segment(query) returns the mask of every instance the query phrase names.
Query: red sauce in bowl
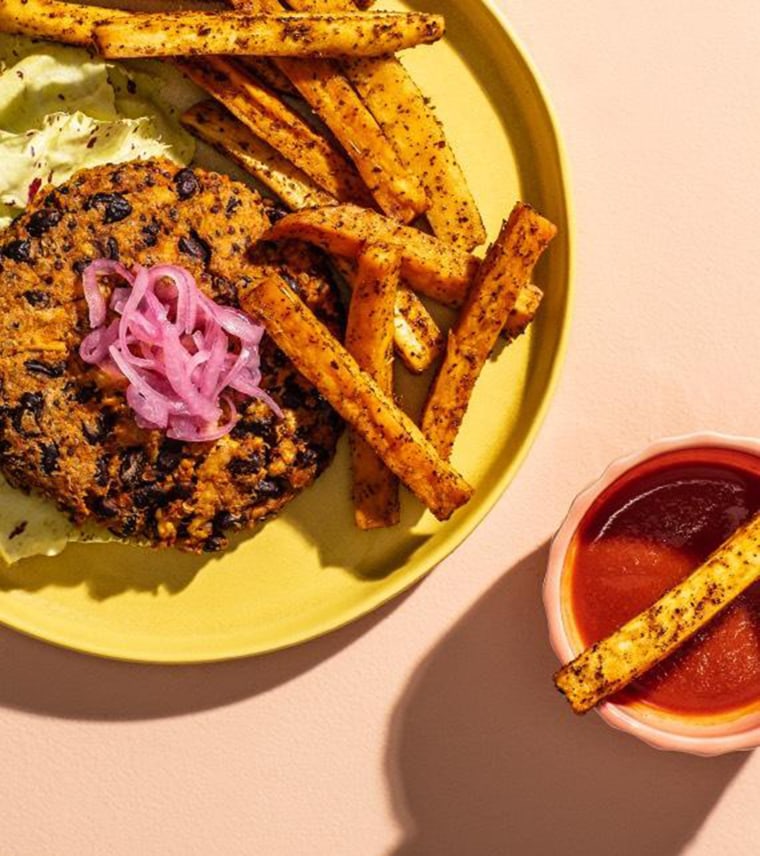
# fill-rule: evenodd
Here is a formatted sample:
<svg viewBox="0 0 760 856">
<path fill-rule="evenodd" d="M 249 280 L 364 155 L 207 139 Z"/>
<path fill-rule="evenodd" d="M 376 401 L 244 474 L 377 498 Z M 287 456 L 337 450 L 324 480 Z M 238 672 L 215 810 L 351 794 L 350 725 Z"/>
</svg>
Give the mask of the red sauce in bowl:
<svg viewBox="0 0 760 856">
<path fill-rule="evenodd" d="M 728 449 L 705 448 L 673 451 L 645 461 L 620 477 L 595 500 L 579 525 L 569 552 L 571 606 L 576 627 L 584 646 L 598 641 L 657 600 L 666 591 L 689 574 L 741 524 L 760 509 L 760 457 Z M 703 715 L 723 714 L 760 702 L 760 584 L 753 586 L 677 652 L 610 700 L 618 704 L 642 702 L 679 714 Z"/>
</svg>

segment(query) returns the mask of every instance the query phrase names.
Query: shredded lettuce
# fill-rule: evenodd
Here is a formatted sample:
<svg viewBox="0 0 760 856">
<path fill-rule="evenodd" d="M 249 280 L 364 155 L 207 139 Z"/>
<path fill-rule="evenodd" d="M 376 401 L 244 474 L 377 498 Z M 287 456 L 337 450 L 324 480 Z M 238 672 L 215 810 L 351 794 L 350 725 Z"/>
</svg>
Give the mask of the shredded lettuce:
<svg viewBox="0 0 760 856">
<path fill-rule="evenodd" d="M 21 559 L 36 555 L 55 556 L 62 552 L 69 543 L 74 541 L 97 542 L 102 543 L 120 540 L 105 529 L 92 523 L 78 528 L 51 502 L 32 493 L 27 495 L 13 487 L 0 475 L 0 557 L 6 564 L 13 564 Z"/>
<path fill-rule="evenodd" d="M 110 65 L 82 49 L 37 42 L 20 37 L 0 34 L 0 160 L 3 164 L 0 180 L 0 229 L 27 205 L 30 186 L 35 182 L 60 184 L 81 168 L 163 155 L 183 165 L 189 163 L 194 153 L 194 141 L 181 127 L 171 107 L 159 95 L 167 75 L 160 64 L 135 64 L 134 68 Z"/>
</svg>

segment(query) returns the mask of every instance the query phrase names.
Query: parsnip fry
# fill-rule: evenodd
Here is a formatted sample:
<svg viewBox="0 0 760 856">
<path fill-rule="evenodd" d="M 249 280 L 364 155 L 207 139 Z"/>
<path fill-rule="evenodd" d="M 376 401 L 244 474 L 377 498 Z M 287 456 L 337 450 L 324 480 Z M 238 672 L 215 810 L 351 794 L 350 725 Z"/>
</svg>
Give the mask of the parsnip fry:
<svg viewBox="0 0 760 856">
<path fill-rule="evenodd" d="M 389 216 L 409 223 L 427 209 L 427 197 L 419 181 L 402 162 L 388 138 L 334 61 L 323 59 L 300 59 L 283 58 L 277 61 L 278 67 L 294 85 L 314 111 L 330 130 L 354 163 L 358 171 L 380 208 Z"/>
<path fill-rule="evenodd" d="M 267 187 L 291 209 L 297 209 L 335 204 L 336 200 L 318 186 L 307 176 L 265 142 L 259 139 L 214 101 L 206 101 L 194 105 L 181 116 L 181 123 L 195 135 L 238 164 Z"/>
<path fill-rule="evenodd" d="M 445 356 L 432 386 L 422 414 L 421 425 L 423 432 L 443 458 L 448 458 L 468 405 L 476 382 L 522 289 L 529 284 L 531 273 L 542 253 L 556 233 L 556 228 L 527 205 L 518 202 L 495 242 L 490 248 L 457 319 L 449 333 Z"/>
<path fill-rule="evenodd" d="M 170 13 L 137 13 L 94 27 L 94 42 L 105 58 L 121 58 L 210 55 L 214 54 L 264 56 L 377 56 L 436 41 L 443 36 L 445 28 L 443 16 L 420 13 L 362 12 L 321 14 L 313 13 L 285 12 L 275 15 L 250 14 L 245 12 L 216 12 L 183 11 Z"/>
<path fill-rule="evenodd" d="M 68 44 L 86 46 L 91 45 L 93 29 L 99 24 L 114 20 L 125 19 L 131 14 L 124 11 L 53 0 L 0 0 L 0 32 L 53 40 Z"/>
<path fill-rule="evenodd" d="M 584 713 L 613 693 L 618 691 L 666 658 L 703 627 L 760 577 L 760 514 L 738 530 L 703 564 L 681 583 L 671 589 L 648 609 L 639 614 L 608 637 L 591 646 L 555 674 L 554 681 L 557 687 L 567 698 L 576 713 Z"/>
<path fill-rule="evenodd" d="M 308 210 L 286 216 L 273 227 L 268 234 L 269 239 L 295 238 L 314 243 L 330 253 L 351 258 L 357 256 L 365 243 L 386 243 L 399 248 L 402 256 L 402 276 L 411 288 L 444 304 L 456 306 L 463 303 L 480 262 L 473 256 L 414 228 L 400 224 L 375 212 L 352 205 L 342 205 L 329 208 Z"/>
<path fill-rule="evenodd" d="M 393 371 L 394 307 L 400 269 L 400 257 L 396 249 L 383 245 L 369 245 L 359 258 L 349 310 L 345 338 L 346 348 L 361 369 L 371 375 L 385 394 L 393 398 Z M 398 523 L 400 514 L 398 480 L 361 437 L 353 429 L 350 433 L 354 509 L 356 526 L 363 530 L 393 526 Z"/>
<path fill-rule="evenodd" d="M 276 275 L 243 287 L 240 294 L 241 304 L 245 310 L 264 319 L 268 333 L 301 373 L 312 383 L 334 408 L 363 438 L 407 487 L 424 503 L 439 520 L 445 520 L 471 497 L 472 488 L 447 462 L 443 461 L 410 418 L 400 410 L 371 377 L 360 370 L 355 360 L 316 318 L 286 283 Z"/>
<path fill-rule="evenodd" d="M 311 129 L 298 114 L 236 64 L 224 57 L 204 57 L 203 60 L 176 60 L 176 64 L 183 72 L 224 106 L 256 135 L 260 137 L 312 179 L 316 184 L 336 199 L 358 201 L 364 204 L 371 204 L 371 197 L 352 165 L 321 136 Z"/>
<path fill-rule="evenodd" d="M 396 149 L 406 167 L 419 177 L 428 197 L 429 205 L 426 215 L 435 235 L 468 251 L 485 242 L 486 234 L 480 214 L 465 177 L 449 144 L 441 124 L 427 101 L 400 61 L 392 56 L 368 59 L 349 59 L 343 65 L 347 76 Z"/>
</svg>

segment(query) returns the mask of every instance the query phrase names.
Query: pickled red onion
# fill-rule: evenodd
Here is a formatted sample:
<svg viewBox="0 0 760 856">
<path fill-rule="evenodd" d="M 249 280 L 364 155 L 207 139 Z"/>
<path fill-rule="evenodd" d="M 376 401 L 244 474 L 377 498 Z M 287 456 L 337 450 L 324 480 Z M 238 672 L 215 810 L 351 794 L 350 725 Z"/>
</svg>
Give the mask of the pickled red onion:
<svg viewBox="0 0 760 856">
<path fill-rule="evenodd" d="M 83 285 L 92 331 L 81 341 L 80 356 L 87 363 L 97 365 L 106 372 L 123 375 L 128 382 L 126 398 L 140 428 L 163 430 L 171 438 L 198 443 L 215 440 L 230 432 L 239 417 L 231 393 L 260 399 L 280 417 L 281 410 L 260 386 L 259 345 L 265 330 L 240 310 L 215 303 L 200 291 L 192 275 L 179 265 L 161 264 L 148 268 L 137 265 L 131 272 L 118 262 L 101 258 L 89 264 L 83 274 Z M 113 288 L 107 305 L 97 280 L 102 276 L 117 276 L 130 286 Z M 108 309 L 117 316 L 107 323 Z"/>
</svg>

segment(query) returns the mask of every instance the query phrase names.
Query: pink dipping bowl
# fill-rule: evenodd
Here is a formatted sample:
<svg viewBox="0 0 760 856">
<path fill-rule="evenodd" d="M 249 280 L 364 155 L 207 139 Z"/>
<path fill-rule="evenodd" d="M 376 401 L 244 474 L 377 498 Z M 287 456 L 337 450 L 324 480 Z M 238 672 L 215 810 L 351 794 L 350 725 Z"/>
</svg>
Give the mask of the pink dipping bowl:
<svg viewBox="0 0 760 856">
<path fill-rule="evenodd" d="M 665 453 L 688 449 L 724 449 L 752 454 L 760 457 L 760 440 L 712 433 L 699 433 L 656 441 L 641 451 L 614 461 L 599 478 L 576 498 L 552 543 L 543 590 L 543 597 L 551 644 L 560 662 L 564 664 L 575 658 L 585 648 L 575 627 L 569 595 L 569 572 L 567 555 L 576 531 L 596 498 L 625 473 L 650 459 Z M 612 727 L 629 733 L 655 748 L 706 756 L 713 756 L 735 751 L 752 749 L 760 745 L 760 702 L 748 708 L 717 715 L 713 718 L 698 717 L 664 711 L 642 703 L 619 705 L 603 701 L 595 710 Z"/>
</svg>

